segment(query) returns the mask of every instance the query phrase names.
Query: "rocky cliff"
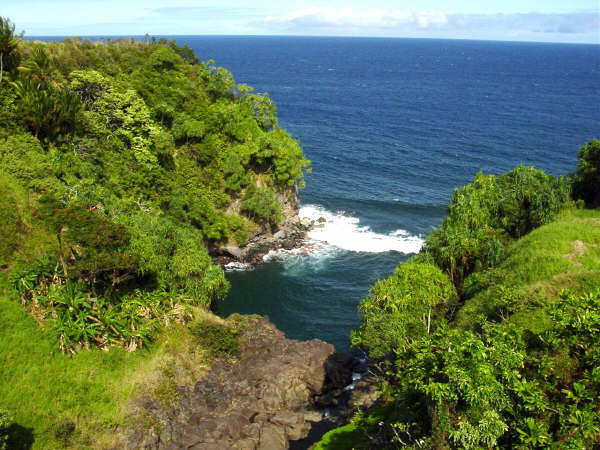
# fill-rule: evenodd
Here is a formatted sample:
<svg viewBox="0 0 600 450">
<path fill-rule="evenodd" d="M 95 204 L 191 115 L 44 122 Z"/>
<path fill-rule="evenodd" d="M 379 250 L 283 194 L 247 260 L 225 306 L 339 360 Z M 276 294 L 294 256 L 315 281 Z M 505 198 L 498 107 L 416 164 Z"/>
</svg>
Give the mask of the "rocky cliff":
<svg viewBox="0 0 600 450">
<path fill-rule="evenodd" d="M 333 345 L 317 340 L 302 342 L 288 339 L 266 319 L 258 316 L 235 316 L 227 320 L 234 320 L 240 332 L 241 350 L 239 358 L 235 360 L 224 358 L 216 360 L 207 374 L 194 385 L 177 387 L 176 400 L 168 406 L 149 397 L 140 401 L 141 419 L 132 425 L 127 444 L 127 448 L 164 449 L 253 449 L 274 450 L 288 448 L 289 441 L 302 439 L 308 435 L 312 423 L 321 421 L 323 414 L 314 408 L 315 400 L 341 390 L 352 381 L 352 357 L 335 354 Z"/>
<path fill-rule="evenodd" d="M 311 225 L 310 221 L 299 219 L 299 210 L 298 191 L 295 186 L 283 189 L 275 193 L 275 198 L 282 208 L 282 221 L 275 226 L 261 225 L 255 232 L 250 234 L 248 241 L 244 245 L 228 244 L 212 249 L 212 253 L 224 262 L 235 260 L 242 262 L 253 263 L 260 261 L 262 257 L 270 251 L 280 249 L 291 249 L 301 245 Z M 239 201 L 233 201 L 227 213 L 239 213 Z"/>
</svg>

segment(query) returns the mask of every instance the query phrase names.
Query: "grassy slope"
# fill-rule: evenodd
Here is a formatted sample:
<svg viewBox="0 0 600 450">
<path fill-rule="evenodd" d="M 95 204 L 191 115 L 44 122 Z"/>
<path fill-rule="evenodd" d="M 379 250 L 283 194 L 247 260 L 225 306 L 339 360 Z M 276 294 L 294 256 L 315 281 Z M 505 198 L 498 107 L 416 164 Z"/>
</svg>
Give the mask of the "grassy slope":
<svg viewBox="0 0 600 450">
<path fill-rule="evenodd" d="M 50 332 L 44 332 L 38 323 L 14 300 L 0 297 L 0 407 L 9 411 L 17 425 L 12 428 L 10 448 L 26 448 L 33 441 L 33 449 L 64 448 L 65 444 L 55 437 L 59 425 L 68 419 L 76 423 L 76 429 L 68 444 L 74 448 L 90 447 L 103 448 L 118 446 L 119 427 L 128 421 L 129 402 L 135 395 L 147 393 L 159 395 L 160 386 L 164 385 L 166 376 L 175 377 L 179 383 L 199 378 L 207 366 L 207 353 L 197 345 L 187 328 L 175 324 L 165 330 L 152 348 L 129 353 L 122 348 L 112 348 L 107 353 L 96 349 L 81 351 L 73 357 L 61 354 Z M 220 321 L 208 313 L 197 312 L 206 319 Z"/>
<path fill-rule="evenodd" d="M 476 327 L 478 314 L 493 315 L 498 295 L 498 286 L 506 286 L 514 289 L 521 295 L 510 321 L 523 328 L 538 332 L 543 330 L 548 320 L 540 306 L 549 301 L 557 301 L 560 290 L 567 289 L 577 292 L 589 291 L 600 287 L 600 210 L 572 210 L 563 213 L 553 222 L 535 230 L 515 243 L 509 250 L 507 259 L 496 268 L 489 271 L 482 277 L 481 290 L 466 302 L 457 315 L 454 325 L 460 328 Z M 320 442 L 316 445 L 315 450 L 344 450 L 350 448 L 371 448 L 368 438 L 360 427 L 350 423 L 325 434 Z M 373 425 L 382 415 L 387 416 L 391 413 L 384 406 L 367 418 L 367 423 Z M 583 242 L 583 246 L 574 242 Z"/>
<path fill-rule="evenodd" d="M 546 319 L 542 314 L 540 306 L 549 301 L 555 301 L 562 289 L 569 289 L 577 293 L 600 288 L 600 210 L 572 210 L 564 213 L 555 221 L 532 232 L 518 241 L 509 249 L 507 259 L 497 267 L 484 274 L 481 285 L 483 289 L 467 301 L 456 317 L 455 325 L 460 328 L 472 328 L 479 314 L 489 315 L 497 306 L 500 286 L 511 288 L 520 296 L 510 321 L 533 331 L 540 331 Z"/>
</svg>

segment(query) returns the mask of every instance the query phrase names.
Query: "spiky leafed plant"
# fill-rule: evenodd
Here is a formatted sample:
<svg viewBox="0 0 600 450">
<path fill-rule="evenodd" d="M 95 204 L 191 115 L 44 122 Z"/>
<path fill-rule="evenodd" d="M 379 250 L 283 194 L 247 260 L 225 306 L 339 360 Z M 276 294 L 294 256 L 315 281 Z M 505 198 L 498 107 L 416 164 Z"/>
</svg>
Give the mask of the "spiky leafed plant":
<svg viewBox="0 0 600 450">
<path fill-rule="evenodd" d="M 79 95 L 53 80 L 53 74 L 52 59 L 41 45 L 34 49 L 32 58 L 17 69 L 21 75 L 17 81 L 11 83 L 15 90 L 19 106 L 26 125 L 35 136 L 42 140 L 51 140 L 63 135 L 69 135 L 74 132 L 76 116 L 83 106 Z"/>
<path fill-rule="evenodd" d="M 8 18 L 0 17 L 0 83 L 2 82 L 5 65 L 8 69 L 17 64 L 18 55 L 13 51 L 17 48 L 18 42 L 18 37 L 14 35 L 15 30 L 15 26 Z"/>
</svg>

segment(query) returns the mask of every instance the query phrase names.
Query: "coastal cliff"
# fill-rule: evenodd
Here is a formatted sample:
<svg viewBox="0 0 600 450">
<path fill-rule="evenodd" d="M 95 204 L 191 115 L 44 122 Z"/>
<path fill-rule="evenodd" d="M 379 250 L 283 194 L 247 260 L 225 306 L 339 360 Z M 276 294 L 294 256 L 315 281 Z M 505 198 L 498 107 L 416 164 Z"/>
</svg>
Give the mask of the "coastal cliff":
<svg viewBox="0 0 600 450">
<path fill-rule="evenodd" d="M 263 256 L 272 250 L 291 249 L 301 246 L 312 225 L 309 220 L 299 218 L 299 203 L 297 186 L 293 187 L 287 187 L 275 192 L 275 200 L 281 207 L 282 220 L 275 225 L 263 224 L 254 231 L 249 234 L 248 241 L 243 244 L 232 243 L 214 248 L 211 253 L 216 256 L 218 261 L 222 263 L 227 263 L 233 260 L 248 263 L 260 262 Z M 236 200 L 229 206 L 228 213 L 240 214 L 240 201 Z"/>
<path fill-rule="evenodd" d="M 137 400 L 137 416 L 142 417 L 131 425 L 126 444 L 128 448 L 167 449 L 193 448 L 204 449 L 257 449 L 272 450 L 288 448 L 288 441 L 302 439 L 308 435 L 312 424 L 323 420 L 323 412 L 316 409 L 316 399 L 338 393 L 352 381 L 351 372 L 354 361 L 348 356 L 336 354 L 332 345 L 318 340 L 303 342 L 286 339 L 282 332 L 263 317 L 233 315 L 224 324 L 236 328 L 240 346 L 235 358 L 220 357 L 215 360 L 210 369 L 199 381 L 188 385 L 176 386 L 176 392 L 167 403 L 151 395 Z"/>
<path fill-rule="evenodd" d="M 253 334 L 245 331 L 238 364 L 222 358 L 220 351 L 212 352 L 239 326 L 221 322 L 208 311 L 213 303 L 224 299 L 230 287 L 219 258 L 253 262 L 272 249 L 296 247 L 304 237 L 308 226 L 298 218 L 298 189 L 309 164 L 298 142 L 277 124 L 276 107 L 266 94 L 254 93 L 248 85 L 236 84 L 230 72 L 196 57 L 191 49 L 164 39 L 123 39 L 91 41 L 72 37 L 60 42 L 25 41 L 13 35 L 0 86 L 0 250 L 0 358 L 8 369 L 0 373 L 0 448 L 6 437 L 10 446 L 46 448 L 83 447 L 114 448 L 121 440 L 114 432 L 131 419 L 129 403 L 148 387 L 163 403 L 158 410 L 150 405 L 149 413 L 156 412 L 164 429 L 184 423 L 198 402 L 232 398 L 243 383 L 243 373 L 270 366 L 265 389 L 283 392 L 287 399 L 280 404 L 260 402 L 259 386 L 247 394 L 253 409 L 266 415 L 257 426 L 277 427 L 285 439 L 298 438 L 309 429 L 310 399 L 328 389 L 324 366 L 334 349 L 324 342 L 291 343 L 271 325 L 256 319 L 268 340 L 249 348 Z M 176 399 L 183 401 L 177 423 L 161 419 L 159 411 Z M 171 380 L 165 361 L 181 361 L 185 378 Z M 297 380 L 293 394 L 274 375 L 284 374 L 293 367 L 285 380 Z M 216 324 L 206 336 L 195 336 L 208 316 Z M 155 430 L 141 440 L 166 442 L 167 436 Z M 217 380 L 223 391 L 210 397 Z M 7 33 L 11 34 L 10 21 L 1 18 Z M 206 389 L 198 387 L 198 379 L 209 383 Z M 32 376 L 29 365 L 44 375 Z M 305 357 L 315 363 L 303 369 Z M 227 415 L 227 408 L 214 412 Z"/>
</svg>

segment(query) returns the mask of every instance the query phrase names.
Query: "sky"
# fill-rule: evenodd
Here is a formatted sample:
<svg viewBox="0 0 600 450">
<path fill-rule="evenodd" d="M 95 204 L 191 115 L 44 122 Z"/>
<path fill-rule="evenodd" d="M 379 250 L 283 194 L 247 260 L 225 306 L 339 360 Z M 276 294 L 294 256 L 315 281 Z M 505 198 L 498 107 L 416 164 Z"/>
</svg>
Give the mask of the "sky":
<svg viewBox="0 0 600 450">
<path fill-rule="evenodd" d="M 418 2 L 399 0 L 334 0 L 317 2 L 310 0 L 255 0 L 251 2 L 236 0 L 206 1 L 194 0 L 0 0 L 0 16 L 11 18 L 19 31 L 25 31 L 26 36 L 77 36 L 152 35 L 300 35 L 444 38 L 583 43 L 600 44 L 600 0 L 422 0 Z"/>
</svg>

